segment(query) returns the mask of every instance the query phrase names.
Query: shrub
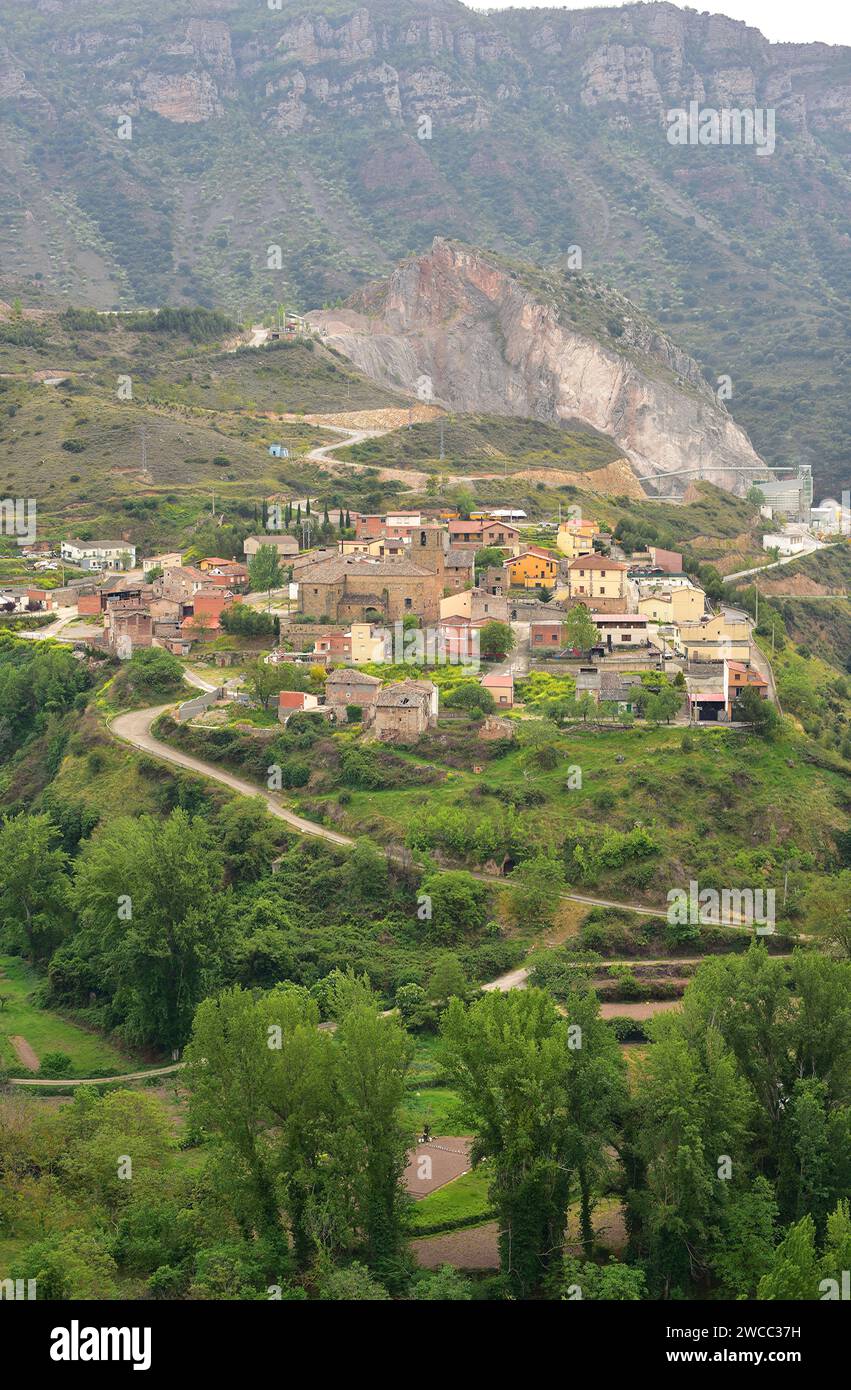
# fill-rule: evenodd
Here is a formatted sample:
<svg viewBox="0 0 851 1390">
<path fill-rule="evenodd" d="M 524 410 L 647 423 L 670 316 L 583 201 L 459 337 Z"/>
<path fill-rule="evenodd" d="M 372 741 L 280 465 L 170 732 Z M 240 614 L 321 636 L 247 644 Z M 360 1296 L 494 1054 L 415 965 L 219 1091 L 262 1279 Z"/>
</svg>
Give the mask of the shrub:
<svg viewBox="0 0 851 1390">
<path fill-rule="evenodd" d="M 69 1055 L 59 1051 L 54 1051 L 43 1054 L 40 1065 L 40 1070 L 42 1075 L 49 1078 L 56 1077 L 63 1077 L 69 1075 L 73 1068 L 73 1060 Z"/>
</svg>

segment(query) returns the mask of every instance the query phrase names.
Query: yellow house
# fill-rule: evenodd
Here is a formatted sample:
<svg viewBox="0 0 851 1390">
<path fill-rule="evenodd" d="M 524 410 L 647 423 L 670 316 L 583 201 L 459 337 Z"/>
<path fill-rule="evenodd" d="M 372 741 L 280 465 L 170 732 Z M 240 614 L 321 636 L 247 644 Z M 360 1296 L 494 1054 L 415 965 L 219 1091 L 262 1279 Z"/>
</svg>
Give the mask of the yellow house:
<svg viewBox="0 0 851 1390">
<path fill-rule="evenodd" d="M 646 616 L 653 622 L 665 625 L 674 625 L 699 622 L 703 615 L 705 607 L 705 593 L 697 587 L 685 587 L 669 591 L 660 592 L 639 598 L 636 611 Z"/>
<path fill-rule="evenodd" d="M 556 539 L 559 550 L 569 558 L 572 559 L 592 553 L 593 546 L 591 537 L 579 531 L 569 524 L 563 523 L 559 528 Z"/>
<path fill-rule="evenodd" d="M 509 586 L 514 587 L 534 588 L 541 586 L 549 589 L 555 587 L 558 576 L 559 561 L 557 557 L 539 547 L 530 547 L 506 562 L 504 569 L 508 576 Z"/>
<path fill-rule="evenodd" d="M 368 623 L 353 623 L 350 630 L 351 648 L 351 662 L 353 666 L 365 663 L 383 661 L 385 656 L 385 645 L 386 635 L 383 630 Z"/>
<path fill-rule="evenodd" d="M 570 598 L 616 600 L 627 599 L 627 566 L 621 562 L 599 555 L 589 555 L 571 560 L 568 569 Z"/>
<path fill-rule="evenodd" d="M 689 659 L 708 661 L 735 660 L 748 660 L 750 650 L 749 626 L 747 622 L 729 619 L 722 613 L 695 623 L 684 623 L 680 625 L 680 641 Z"/>
</svg>

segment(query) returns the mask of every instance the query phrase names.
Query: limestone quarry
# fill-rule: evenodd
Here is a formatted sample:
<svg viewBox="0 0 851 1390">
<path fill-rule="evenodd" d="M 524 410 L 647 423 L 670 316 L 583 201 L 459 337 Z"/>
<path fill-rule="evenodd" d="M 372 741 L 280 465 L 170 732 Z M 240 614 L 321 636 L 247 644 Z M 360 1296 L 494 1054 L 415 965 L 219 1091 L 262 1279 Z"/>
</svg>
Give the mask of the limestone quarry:
<svg viewBox="0 0 851 1390">
<path fill-rule="evenodd" d="M 628 300 L 581 277 L 555 277 L 523 271 L 487 253 L 437 237 L 427 254 L 404 261 L 387 279 L 364 288 L 341 308 L 308 314 L 312 328 L 376 382 L 403 389 L 452 410 L 521 416 L 552 423 L 578 420 L 613 437 L 649 495 L 681 496 L 692 482 L 705 479 L 742 496 L 759 473 L 762 461 L 691 359 Z"/>
</svg>

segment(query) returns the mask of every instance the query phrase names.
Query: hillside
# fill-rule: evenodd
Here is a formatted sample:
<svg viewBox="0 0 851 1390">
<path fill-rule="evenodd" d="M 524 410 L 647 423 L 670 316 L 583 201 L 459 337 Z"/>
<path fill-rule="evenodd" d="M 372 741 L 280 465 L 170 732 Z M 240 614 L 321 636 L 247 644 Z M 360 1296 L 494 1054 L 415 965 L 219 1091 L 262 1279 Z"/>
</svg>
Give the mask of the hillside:
<svg viewBox="0 0 851 1390">
<path fill-rule="evenodd" d="M 847 225 L 851 52 L 827 45 L 775 45 L 741 22 L 664 3 L 611 9 L 474 12 L 451 0 L 283 1 L 277 11 L 242 0 L 210 0 L 199 14 L 174 0 L 154 0 L 141 11 L 127 0 L 61 0 L 38 8 L 1 0 L 0 296 L 36 306 L 61 300 L 99 306 L 199 302 L 248 316 L 285 302 L 305 310 L 338 299 L 443 234 L 529 261 L 562 267 L 578 246 L 585 271 L 613 282 L 660 320 L 699 361 L 710 380 L 731 376 L 730 408 L 769 463 L 814 462 L 824 493 L 849 483 L 847 429 L 843 414 L 848 358 L 849 247 Z M 753 149 L 671 145 L 665 137 L 665 112 L 695 98 L 708 104 L 769 107 L 776 112 L 776 153 L 761 159 Z M 131 116 L 132 139 L 118 139 L 118 121 Z M 281 270 L 268 269 L 269 247 L 280 246 Z"/>
<path fill-rule="evenodd" d="M 557 423 L 573 419 L 612 436 L 650 495 L 681 496 L 693 481 L 705 479 L 744 495 L 765 466 L 701 375 L 699 367 L 626 298 L 574 273 L 549 273 L 437 236 L 426 255 L 406 259 L 384 280 L 370 284 L 337 309 L 308 314 L 308 323 L 370 379 L 422 394 L 460 412 L 484 411 Z"/>
</svg>

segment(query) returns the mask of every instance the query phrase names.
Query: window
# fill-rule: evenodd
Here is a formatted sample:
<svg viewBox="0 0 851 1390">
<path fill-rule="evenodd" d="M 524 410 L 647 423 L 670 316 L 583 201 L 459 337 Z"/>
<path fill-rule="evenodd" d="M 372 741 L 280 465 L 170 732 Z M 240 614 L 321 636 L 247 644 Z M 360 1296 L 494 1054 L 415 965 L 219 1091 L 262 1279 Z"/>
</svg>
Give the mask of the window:
<svg viewBox="0 0 851 1390">
<path fill-rule="evenodd" d="M 412 600 L 410 597 L 406 597 L 404 601 L 404 605 L 406 610 L 410 610 L 412 606 Z"/>
</svg>

